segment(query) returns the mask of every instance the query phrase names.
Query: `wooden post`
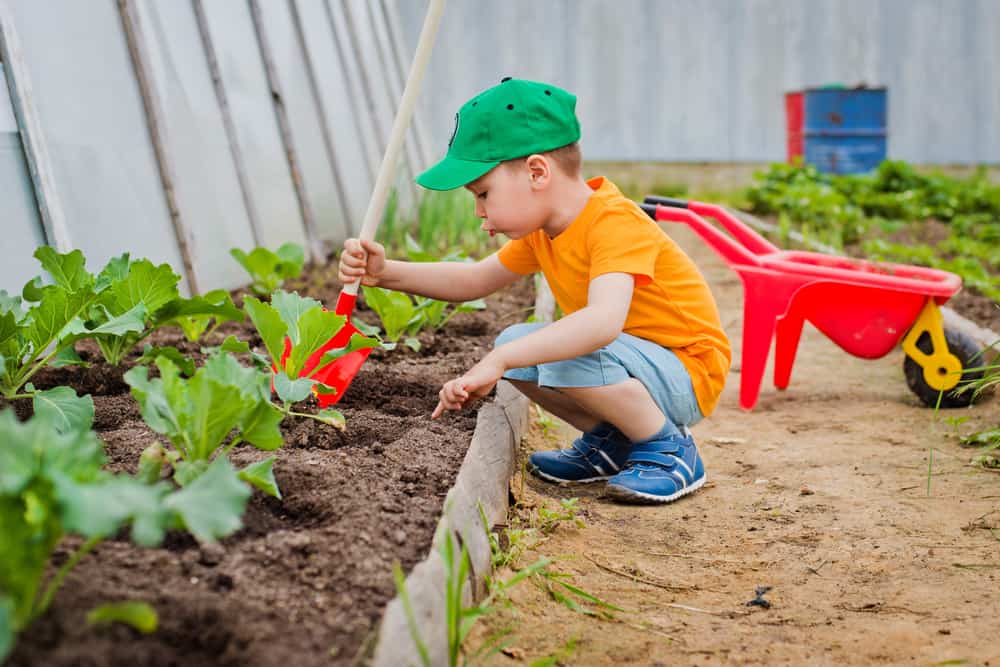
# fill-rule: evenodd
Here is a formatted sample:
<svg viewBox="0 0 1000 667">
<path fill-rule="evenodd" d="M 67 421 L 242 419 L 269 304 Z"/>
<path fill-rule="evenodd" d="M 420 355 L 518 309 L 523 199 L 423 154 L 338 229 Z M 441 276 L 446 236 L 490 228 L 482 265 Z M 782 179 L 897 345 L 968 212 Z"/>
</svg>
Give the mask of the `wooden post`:
<svg viewBox="0 0 1000 667">
<path fill-rule="evenodd" d="M 250 186 L 236 132 L 230 111 L 227 97 L 210 32 L 201 0 L 191 0 L 200 36 L 217 99 L 236 173 L 247 212 L 254 244 L 260 246 L 262 237 L 258 215 L 250 193 Z"/>
<path fill-rule="evenodd" d="M 187 279 L 189 291 L 194 295 L 200 292 L 199 283 L 189 244 L 190 234 L 181 215 L 174 185 L 176 172 L 169 150 L 168 132 L 164 119 L 163 107 L 151 76 L 146 42 L 140 18 L 134 0 L 118 0 L 118 7 L 125 32 L 131 58 L 145 109 L 147 123 L 174 232 L 182 260 L 184 273 Z"/>
<path fill-rule="evenodd" d="M 34 101 L 31 85 L 13 18 L 6 0 L 0 0 L 0 53 L 6 72 L 6 77 L 13 108 L 47 243 L 60 252 L 69 252 L 73 247 L 61 202 L 56 189 L 53 171 L 44 134 Z"/>
<path fill-rule="evenodd" d="M 259 50 L 270 90 L 272 102 L 296 195 L 312 261 L 317 265 L 325 263 L 326 255 L 319 235 L 311 205 L 309 201 L 295 149 L 281 85 L 271 52 L 258 0 L 248 0 L 252 20 Z"/>
<path fill-rule="evenodd" d="M 336 153 L 326 111 L 305 33 L 298 9 L 296 0 L 288 0 L 288 4 L 294 26 L 302 51 L 310 91 L 319 121 L 323 141 L 327 156 L 334 178 L 334 182 L 344 222 L 344 228 L 347 235 L 354 235 L 354 224 L 351 218 L 347 192 L 336 159 Z"/>
</svg>

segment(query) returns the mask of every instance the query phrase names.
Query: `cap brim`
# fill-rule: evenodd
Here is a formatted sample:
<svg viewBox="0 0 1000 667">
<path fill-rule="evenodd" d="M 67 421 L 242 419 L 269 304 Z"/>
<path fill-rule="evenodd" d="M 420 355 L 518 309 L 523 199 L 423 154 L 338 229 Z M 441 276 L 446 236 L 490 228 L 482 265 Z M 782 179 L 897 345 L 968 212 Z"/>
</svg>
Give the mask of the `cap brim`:
<svg viewBox="0 0 1000 667">
<path fill-rule="evenodd" d="M 454 157 L 447 156 L 429 169 L 422 173 L 415 179 L 418 184 L 427 189 L 443 191 L 450 190 L 462 187 L 484 175 L 501 163 L 498 161 L 484 162 L 458 159 Z"/>
</svg>

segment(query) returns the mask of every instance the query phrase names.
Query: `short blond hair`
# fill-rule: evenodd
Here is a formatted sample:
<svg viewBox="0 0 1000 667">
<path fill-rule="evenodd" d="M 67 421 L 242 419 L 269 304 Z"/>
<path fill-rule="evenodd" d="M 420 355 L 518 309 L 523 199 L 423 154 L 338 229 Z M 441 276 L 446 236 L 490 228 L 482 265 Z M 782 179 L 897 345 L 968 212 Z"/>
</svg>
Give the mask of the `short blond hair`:
<svg viewBox="0 0 1000 667">
<path fill-rule="evenodd" d="M 582 160 L 582 152 L 578 141 L 549 151 L 538 154 L 545 156 L 555 163 L 563 173 L 567 176 L 575 178 L 581 174 Z M 525 156 L 518 158 L 504 161 L 503 164 L 508 165 L 520 164 L 529 156 Z"/>
</svg>

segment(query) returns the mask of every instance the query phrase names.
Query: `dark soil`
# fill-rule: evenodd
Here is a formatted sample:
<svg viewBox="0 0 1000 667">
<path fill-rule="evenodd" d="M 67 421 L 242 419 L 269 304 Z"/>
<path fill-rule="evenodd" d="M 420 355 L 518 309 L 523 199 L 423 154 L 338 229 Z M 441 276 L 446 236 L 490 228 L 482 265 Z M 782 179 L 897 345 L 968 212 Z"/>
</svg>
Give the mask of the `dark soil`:
<svg viewBox="0 0 1000 667">
<path fill-rule="evenodd" d="M 530 280 L 487 299 L 488 311 L 456 315 L 441 333 L 423 334 L 420 354 L 405 348 L 374 352 L 338 405 L 348 421 L 344 434 L 311 420 L 285 420 L 286 446 L 278 451 L 274 471 L 284 499 L 277 500 L 256 492 L 248 505 L 243 529 L 220 544 L 201 546 L 187 534 L 170 534 L 162 548 L 141 549 L 123 537 L 104 542 L 71 572 L 49 611 L 20 637 L 10 665 L 288 665 L 350 665 L 371 646 L 385 604 L 395 595 L 391 564 L 397 560 L 407 572 L 427 554 L 446 494 L 463 459 L 475 425 L 475 409 L 449 414 L 433 423 L 429 418 L 442 383 L 466 370 L 490 348 L 496 334 L 508 324 L 525 319 L 533 298 Z M 141 450 L 159 437 L 145 425 L 122 377 L 123 370 L 96 363 L 88 368 L 47 369 L 34 378 L 39 389 L 66 383 L 95 396 L 95 429 L 107 443 L 108 469 L 134 472 Z M 160 627 L 153 635 L 141 635 L 127 627 L 91 628 L 84 622 L 87 611 L 99 604 L 126 600 L 147 601 L 159 613 Z M 176 346 L 200 359 L 202 344 L 219 344 L 228 333 L 261 345 L 248 324 L 226 324 L 200 344 L 189 344 L 177 329 L 157 332 L 153 344 Z M 308 271 L 302 280 L 287 286 L 333 305 L 339 290 L 333 267 Z M 233 450 L 234 463 L 240 466 L 269 455 L 246 446 Z M 68 541 L 56 553 L 57 566 L 79 543 Z M 80 355 L 98 361 L 97 349 L 80 344 Z M 374 315 L 360 304 L 356 316 L 374 323 Z M 15 405 L 22 418 L 31 406 Z"/>
</svg>

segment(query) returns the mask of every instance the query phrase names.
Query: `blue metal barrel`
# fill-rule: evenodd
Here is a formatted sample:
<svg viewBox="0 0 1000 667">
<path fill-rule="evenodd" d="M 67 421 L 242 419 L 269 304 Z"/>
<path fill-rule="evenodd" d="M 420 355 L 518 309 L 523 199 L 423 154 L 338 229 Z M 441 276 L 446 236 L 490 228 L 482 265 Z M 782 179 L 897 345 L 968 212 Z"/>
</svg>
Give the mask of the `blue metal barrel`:
<svg viewBox="0 0 1000 667">
<path fill-rule="evenodd" d="M 886 158 L 887 136 L 887 94 L 885 88 L 819 88 L 806 90 L 804 94 L 804 161 L 827 173 L 861 173 L 873 170 Z"/>
</svg>

